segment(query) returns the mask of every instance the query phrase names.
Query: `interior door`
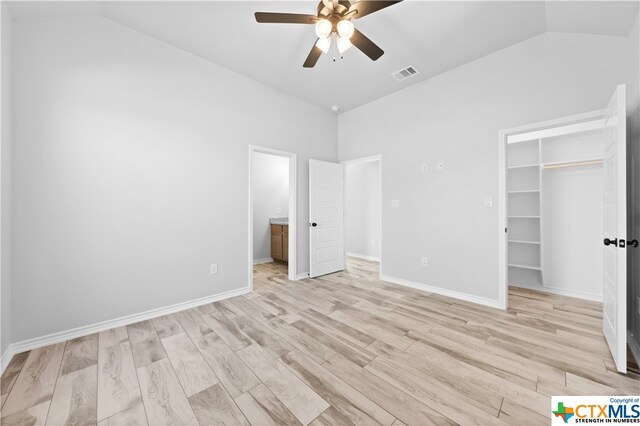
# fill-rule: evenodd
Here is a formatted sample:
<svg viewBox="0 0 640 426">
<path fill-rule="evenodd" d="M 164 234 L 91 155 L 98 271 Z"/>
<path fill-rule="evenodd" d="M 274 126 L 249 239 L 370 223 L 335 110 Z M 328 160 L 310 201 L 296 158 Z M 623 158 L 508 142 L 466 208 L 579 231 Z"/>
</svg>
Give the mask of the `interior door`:
<svg viewBox="0 0 640 426">
<path fill-rule="evenodd" d="M 604 250 L 603 331 L 618 371 L 626 373 L 626 340 L 627 274 L 627 240 L 626 165 L 626 86 L 618 85 L 604 113 L 604 182 Z"/>
<path fill-rule="evenodd" d="M 309 187 L 310 277 L 315 277 L 344 269 L 344 165 L 316 160 L 309 160 Z"/>
</svg>

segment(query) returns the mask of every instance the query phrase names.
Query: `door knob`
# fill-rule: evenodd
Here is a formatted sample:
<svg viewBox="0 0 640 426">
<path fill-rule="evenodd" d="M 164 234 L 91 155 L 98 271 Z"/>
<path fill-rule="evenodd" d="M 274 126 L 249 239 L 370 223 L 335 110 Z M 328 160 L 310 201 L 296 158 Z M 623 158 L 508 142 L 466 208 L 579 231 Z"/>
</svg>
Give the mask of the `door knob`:
<svg viewBox="0 0 640 426">
<path fill-rule="evenodd" d="M 610 238 L 605 238 L 604 241 L 604 245 L 607 246 L 612 245 L 616 246 L 618 245 L 618 241 L 617 238 L 612 240 L 608 239 Z"/>
<path fill-rule="evenodd" d="M 634 240 L 636 239 L 628 241 L 627 242 L 628 247 L 638 248 L 639 244 L 638 240 Z"/>
<path fill-rule="evenodd" d="M 313 222 L 310 224 L 312 227 L 317 227 L 317 223 Z"/>
</svg>

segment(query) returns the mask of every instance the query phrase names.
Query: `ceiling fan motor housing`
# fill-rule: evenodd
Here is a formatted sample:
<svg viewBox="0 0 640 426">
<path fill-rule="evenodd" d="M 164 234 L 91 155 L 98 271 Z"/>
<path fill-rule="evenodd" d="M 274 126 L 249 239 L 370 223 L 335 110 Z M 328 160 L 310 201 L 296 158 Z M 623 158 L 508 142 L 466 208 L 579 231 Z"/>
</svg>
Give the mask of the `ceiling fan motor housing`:
<svg viewBox="0 0 640 426">
<path fill-rule="evenodd" d="M 320 18 L 329 19 L 330 16 L 336 14 L 340 16 L 344 15 L 348 11 L 351 6 L 350 2 L 345 0 L 334 2 L 328 1 L 320 1 L 317 8 L 317 16 Z"/>
</svg>

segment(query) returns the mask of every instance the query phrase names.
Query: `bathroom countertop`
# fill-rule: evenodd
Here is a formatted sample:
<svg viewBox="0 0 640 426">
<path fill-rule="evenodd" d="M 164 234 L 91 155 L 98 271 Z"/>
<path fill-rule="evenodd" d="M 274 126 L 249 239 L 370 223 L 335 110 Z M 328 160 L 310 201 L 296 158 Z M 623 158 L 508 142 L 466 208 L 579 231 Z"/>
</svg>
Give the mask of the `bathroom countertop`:
<svg viewBox="0 0 640 426">
<path fill-rule="evenodd" d="M 288 217 L 272 217 L 274 218 L 270 218 L 270 224 L 281 225 L 288 225 Z"/>
</svg>

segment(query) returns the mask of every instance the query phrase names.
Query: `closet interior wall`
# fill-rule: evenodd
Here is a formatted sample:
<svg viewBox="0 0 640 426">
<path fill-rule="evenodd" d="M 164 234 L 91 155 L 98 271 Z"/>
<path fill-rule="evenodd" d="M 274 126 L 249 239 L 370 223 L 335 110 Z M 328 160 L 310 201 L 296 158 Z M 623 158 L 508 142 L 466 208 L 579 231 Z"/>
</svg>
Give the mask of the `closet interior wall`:
<svg viewBox="0 0 640 426">
<path fill-rule="evenodd" d="M 603 156 L 602 132 L 592 132 L 543 140 L 542 159 L 543 164 L 571 161 L 572 166 L 542 169 L 542 239 L 544 246 L 542 264 L 545 278 L 544 287 L 561 290 L 570 295 L 591 299 L 602 300 L 603 284 L 603 251 L 602 239 L 604 234 L 603 215 L 603 167 L 599 161 Z"/>
</svg>

